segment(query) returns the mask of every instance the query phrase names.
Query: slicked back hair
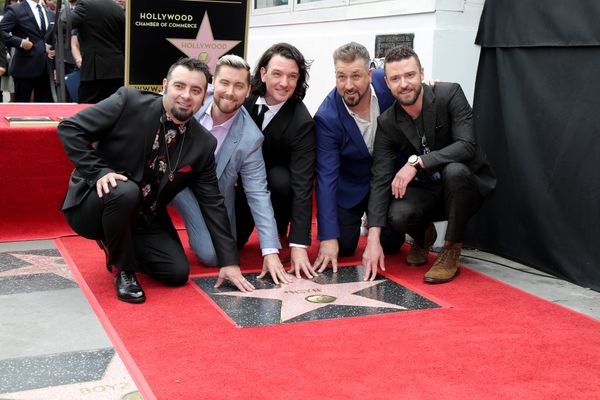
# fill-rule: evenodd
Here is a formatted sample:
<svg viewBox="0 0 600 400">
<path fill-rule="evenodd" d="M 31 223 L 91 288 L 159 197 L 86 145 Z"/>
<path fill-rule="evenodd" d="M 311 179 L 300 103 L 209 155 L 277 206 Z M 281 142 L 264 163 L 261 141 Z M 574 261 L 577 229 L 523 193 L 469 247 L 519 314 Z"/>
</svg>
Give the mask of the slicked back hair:
<svg viewBox="0 0 600 400">
<path fill-rule="evenodd" d="M 204 89 L 205 91 L 208 84 L 212 79 L 209 69 L 206 63 L 196 59 L 187 57 L 182 57 L 171 65 L 167 73 L 167 82 L 169 82 L 171 77 L 172 72 L 176 67 L 181 66 L 191 71 L 198 71 L 204 74 L 206 79 L 206 83 Z"/>
<path fill-rule="evenodd" d="M 353 63 L 356 59 L 360 59 L 364 61 L 365 70 L 369 71 L 370 60 L 370 56 L 368 51 L 365 46 L 355 42 L 350 42 L 339 47 L 334 51 L 333 55 L 334 65 L 337 61 L 341 61 L 345 63 Z"/>
<path fill-rule="evenodd" d="M 307 61 L 301 52 L 294 46 L 288 43 L 278 43 L 273 45 L 263 53 L 255 68 L 251 83 L 253 88 L 252 93 L 258 96 L 264 97 L 267 90 L 266 85 L 261 78 L 261 67 L 267 69 L 271 58 L 276 55 L 292 60 L 298 65 L 299 75 L 295 90 L 290 98 L 298 101 L 302 101 L 306 94 L 308 87 L 309 69 L 311 63 Z"/>
</svg>

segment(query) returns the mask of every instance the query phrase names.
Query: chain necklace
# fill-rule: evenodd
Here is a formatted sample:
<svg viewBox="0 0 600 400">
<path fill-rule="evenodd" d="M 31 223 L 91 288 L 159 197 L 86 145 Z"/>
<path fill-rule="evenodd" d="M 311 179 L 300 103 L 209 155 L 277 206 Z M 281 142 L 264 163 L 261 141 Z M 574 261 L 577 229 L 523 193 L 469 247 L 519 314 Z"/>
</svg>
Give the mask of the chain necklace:
<svg viewBox="0 0 600 400">
<path fill-rule="evenodd" d="M 185 125 L 177 127 L 182 134 L 181 142 L 179 152 L 175 164 L 172 169 L 171 166 L 169 154 L 169 150 L 167 142 L 167 137 L 165 123 L 163 120 L 162 127 L 166 152 L 167 166 L 169 171 L 168 178 L 171 183 L 174 179 L 174 173 L 177 169 L 182 153 L 185 137 L 186 129 Z"/>
</svg>

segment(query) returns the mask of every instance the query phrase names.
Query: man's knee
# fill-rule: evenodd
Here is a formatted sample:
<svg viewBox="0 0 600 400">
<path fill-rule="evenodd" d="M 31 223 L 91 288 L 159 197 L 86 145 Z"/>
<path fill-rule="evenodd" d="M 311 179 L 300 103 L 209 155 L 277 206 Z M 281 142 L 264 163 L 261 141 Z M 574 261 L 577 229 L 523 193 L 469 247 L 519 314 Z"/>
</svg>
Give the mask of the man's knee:
<svg viewBox="0 0 600 400">
<path fill-rule="evenodd" d="M 173 268 L 170 274 L 162 279 L 161 280 L 165 285 L 172 286 L 182 286 L 186 284 L 188 280 L 189 276 L 189 264 L 186 263 L 185 265 L 181 265 Z"/>
<path fill-rule="evenodd" d="M 469 180 L 472 173 L 466 165 L 462 163 L 448 163 L 442 170 L 442 178 L 444 183 L 465 182 Z"/>
<path fill-rule="evenodd" d="M 399 233 L 406 233 L 410 224 L 415 221 L 419 220 L 419 215 L 417 215 L 416 211 L 410 207 L 404 202 L 400 201 L 393 201 L 388 211 L 388 222 L 391 228 L 395 231 Z"/>
<path fill-rule="evenodd" d="M 105 201 L 119 204 L 119 206 L 130 208 L 137 207 L 141 201 L 140 190 L 137 184 L 131 181 L 118 181 L 116 188 L 110 188 L 110 193 L 106 195 L 106 199 Z"/>
</svg>

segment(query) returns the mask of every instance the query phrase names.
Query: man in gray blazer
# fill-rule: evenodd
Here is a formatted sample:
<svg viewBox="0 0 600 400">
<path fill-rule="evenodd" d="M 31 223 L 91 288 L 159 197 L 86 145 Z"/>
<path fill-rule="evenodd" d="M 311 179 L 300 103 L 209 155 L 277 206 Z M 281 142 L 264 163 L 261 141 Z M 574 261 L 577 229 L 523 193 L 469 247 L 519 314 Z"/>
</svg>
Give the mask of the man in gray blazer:
<svg viewBox="0 0 600 400">
<path fill-rule="evenodd" d="M 215 152 L 217 176 L 220 190 L 224 197 L 232 232 L 236 233 L 235 202 L 235 187 L 240 175 L 250 209 L 258 231 L 263 258 L 263 270 L 260 279 L 269 272 L 275 283 L 289 283 L 292 278 L 284 269 L 278 255 L 281 246 L 278 237 L 277 229 L 267 184 L 265 165 L 262 153 L 263 135 L 243 106 L 244 102 L 250 91 L 250 68 L 246 61 L 236 55 L 225 55 L 217 62 L 213 83 L 214 91 L 213 98 L 196 115 L 202 126 L 209 130 L 217 140 L 218 144 Z M 171 204 L 183 218 L 188 233 L 190 246 L 202 263 L 208 266 L 216 265 L 217 261 L 215 250 L 210 244 L 210 234 L 205 223 L 205 216 L 190 190 L 184 190 L 175 197 Z"/>
<path fill-rule="evenodd" d="M 495 174 L 489 165 L 483 152 L 477 145 L 472 120 L 472 110 L 459 85 L 455 83 L 439 83 L 431 87 L 422 84 L 423 71 L 417 54 L 409 48 L 397 47 L 389 51 L 385 59 L 385 81 L 397 101 L 378 118 L 378 126 L 374 144 L 371 188 L 368 205 L 369 227 L 367 245 L 363 254 L 363 263 L 366 269 L 365 280 L 375 278 L 378 267 L 385 269 L 383 253 L 379 238 L 381 230 L 388 223 L 391 228 L 400 233 L 409 233 L 416 241 L 407 256 L 407 264 L 423 265 L 427 263 L 428 247 L 435 239 L 433 221 L 448 220 L 444 246 L 430 270 L 425 274 L 424 279 L 426 283 L 442 283 L 451 281 L 459 272 L 458 263 L 461 251 L 461 245 L 468 220 L 479 208 L 484 198 L 492 192 L 496 183 Z M 409 157 L 407 163 L 397 171 L 393 167 L 398 151 Z"/>
</svg>

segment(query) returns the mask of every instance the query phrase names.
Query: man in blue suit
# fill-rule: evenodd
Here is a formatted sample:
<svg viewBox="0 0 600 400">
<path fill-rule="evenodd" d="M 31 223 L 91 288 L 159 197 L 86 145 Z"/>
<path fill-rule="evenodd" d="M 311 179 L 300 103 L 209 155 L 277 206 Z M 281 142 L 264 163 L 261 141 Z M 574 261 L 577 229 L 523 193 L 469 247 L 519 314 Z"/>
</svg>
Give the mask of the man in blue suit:
<svg viewBox="0 0 600 400">
<path fill-rule="evenodd" d="M 263 270 L 260 279 L 269 272 L 275 284 L 291 282 L 292 278 L 285 270 L 278 256 L 280 246 L 276 223 L 268 189 L 264 159 L 262 153 L 263 136 L 243 105 L 250 91 L 250 68 L 246 61 L 236 55 L 225 55 L 217 62 L 213 84 L 214 91 L 212 101 L 208 102 L 196 115 L 201 124 L 212 133 L 218 142 L 215 154 L 218 183 L 225 202 L 232 232 L 236 233 L 235 200 L 235 188 L 239 175 L 242 181 L 247 200 L 258 231 L 263 259 Z M 211 239 L 200 208 L 191 191 L 187 189 L 179 193 L 171 203 L 182 217 L 188 233 L 190 246 L 204 265 L 213 266 L 217 264 L 216 250 L 210 245 Z"/>
<path fill-rule="evenodd" d="M 317 144 L 316 163 L 316 183 L 318 238 L 321 242 L 319 252 L 314 264 L 320 273 L 331 263 L 334 271 L 337 271 L 337 257 L 354 254 L 360 234 L 361 218 L 367 209 L 371 172 L 373 143 L 377 126 L 377 117 L 392 105 L 394 99 L 386 85 L 382 70 L 373 70 L 369 68 L 370 57 L 366 47 L 352 41 L 336 49 L 333 55 L 335 65 L 336 87 L 328 94 L 315 115 Z M 381 241 L 384 251 L 389 254 L 398 251 L 404 242 L 404 236 L 384 228 L 381 235 Z"/>
<path fill-rule="evenodd" d="M 50 76 L 49 59 L 54 58 L 54 50 L 47 49 L 45 39 L 46 33 L 50 31 L 54 22 L 54 14 L 41 4 L 40 0 L 27 0 L 7 8 L 0 25 L 6 45 L 15 48 L 15 53 L 9 68 L 9 73 L 14 79 L 16 102 L 29 102 L 33 92 L 34 102 L 53 102 L 50 83 Z"/>
</svg>

